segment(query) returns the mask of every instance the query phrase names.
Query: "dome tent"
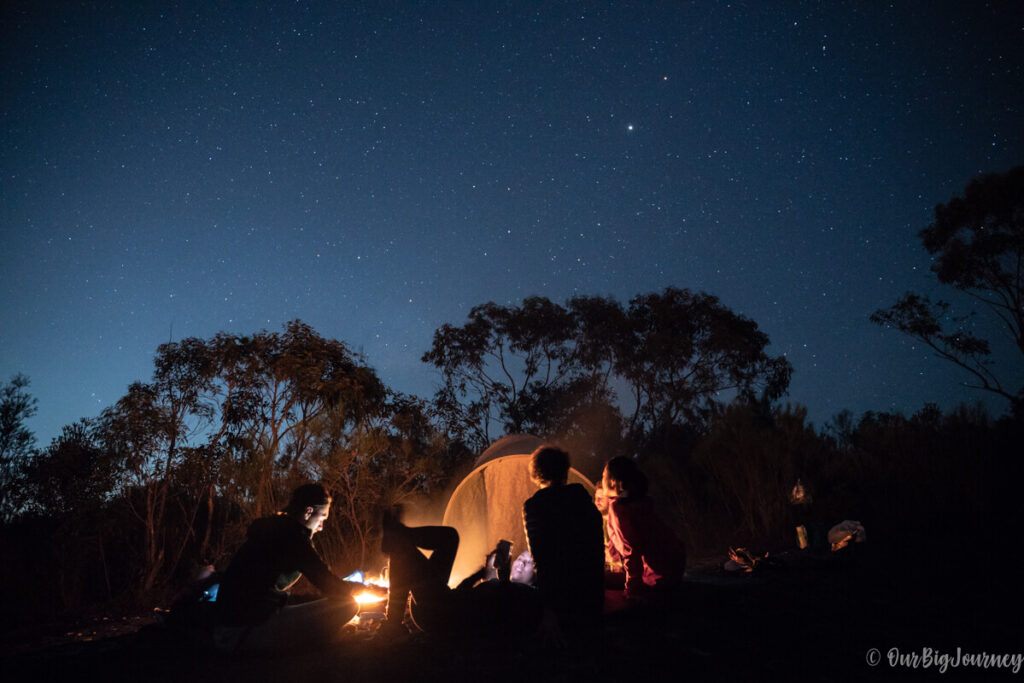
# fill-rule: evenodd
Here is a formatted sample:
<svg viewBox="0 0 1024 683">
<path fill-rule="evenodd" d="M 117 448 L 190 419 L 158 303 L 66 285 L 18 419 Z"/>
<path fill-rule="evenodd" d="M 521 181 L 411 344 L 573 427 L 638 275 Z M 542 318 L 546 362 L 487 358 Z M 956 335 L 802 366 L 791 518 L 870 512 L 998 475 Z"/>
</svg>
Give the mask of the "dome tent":
<svg viewBox="0 0 1024 683">
<path fill-rule="evenodd" d="M 523 503 L 538 490 L 529 475 L 529 461 L 531 452 L 546 442 L 532 435 L 517 434 L 503 437 L 495 442 L 478 457 L 471 472 L 462 480 L 452 493 L 444 514 L 443 524 L 454 527 L 459 532 L 460 544 L 452 574 L 451 586 L 479 568 L 487 555 L 502 538 L 513 543 L 512 556 L 516 556 L 528 547 L 522 517 Z M 592 496 L 596 486 L 575 468 L 570 468 L 568 483 L 581 483 Z"/>
</svg>

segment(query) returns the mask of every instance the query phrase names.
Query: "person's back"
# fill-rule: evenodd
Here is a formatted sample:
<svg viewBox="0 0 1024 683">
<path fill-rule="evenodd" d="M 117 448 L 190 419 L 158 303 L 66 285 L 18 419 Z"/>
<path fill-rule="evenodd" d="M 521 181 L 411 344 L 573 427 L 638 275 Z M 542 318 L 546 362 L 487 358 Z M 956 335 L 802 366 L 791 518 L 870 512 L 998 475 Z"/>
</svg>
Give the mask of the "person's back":
<svg viewBox="0 0 1024 683">
<path fill-rule="evenodd" d="M 554 611 L 565 626 L 571 627 L 582 625 L 600 616 L 603 604 L 604 545 L 602 520 L 587 491 L 579 484 L 567 485 L 568 457 L 563 451 L 543 446 L 531 456 L 531 475 L 541 488 L 524 503 L 523 513 L 527 536 L 535 567 L 535 581 L 546 605 Z"/>
</svg>

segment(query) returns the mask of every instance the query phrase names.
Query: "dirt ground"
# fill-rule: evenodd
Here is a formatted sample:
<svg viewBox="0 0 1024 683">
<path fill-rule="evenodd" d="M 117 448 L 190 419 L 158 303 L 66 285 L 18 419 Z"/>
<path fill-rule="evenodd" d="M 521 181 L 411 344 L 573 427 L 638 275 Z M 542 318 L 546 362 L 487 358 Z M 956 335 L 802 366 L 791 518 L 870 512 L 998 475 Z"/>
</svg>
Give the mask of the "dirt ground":
<svg viewBox="0 0 1024 683">
<path fill-rule="evenodd" d="M 114 619 L 108 624 L 77 625 L 81 630 L 19 643 L 7 642 L 0 666 L 6 681 L 307 681 L 401 682 L 408 681 L 615 681 L 630 679 L 658 681 L 797 680 L 815 681 L 956 679 L 961 680 L 1002 680 L 1014 677 L 1011 669 L 951 667 L 941 674 L 937 655 L 963 653 L 1024 654 L 1024 624 L 1016 571 L 914 563 L 911 557 L 896 558 L 866 544 L 852 553 L 820 557 L 790 553 L 777 556 L 777 565 L 749 574 L 724 571 L 716 558 L 691 571 L 681 595 L 665 603 L 627 608 L 610 592 L 604 627 L 590 640 L 556 650 L 530 639 L 505 644 L 479 640 L 455 642 L 419 634 L 398 642 L 375 638 L 371 632 L 350 632 L 331 651 L 305 651 L 271 657 L 226 657 L 171 637 L 166 630 L 139 617 Z M 890 652 L 919 656 L 917 668 L 908 660 L 890 666 Z M 879 661 L 872 667 L 872 649 L 878 649 Z"/>
</svg>

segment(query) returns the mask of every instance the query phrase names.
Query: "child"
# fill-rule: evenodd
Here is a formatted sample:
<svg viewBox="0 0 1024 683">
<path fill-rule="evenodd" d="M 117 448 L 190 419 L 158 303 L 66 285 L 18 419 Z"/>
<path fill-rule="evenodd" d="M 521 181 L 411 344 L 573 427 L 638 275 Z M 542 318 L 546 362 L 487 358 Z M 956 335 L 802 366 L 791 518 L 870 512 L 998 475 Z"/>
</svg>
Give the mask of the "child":
<svg viewBox="0 0 1024 683">
<path fill-rule="evenodd" d="M 678 537 L 655 512 L 652 499 L 647 495 L 647 479 L 632 459 L 620 456 L 612 459 L 605 466 L 602 479 L 602 486 L 608 501 L 608 550 L 613 559 L 621 560 L 626 577 L 625 592 L 627 598 L 638 598 L 650 593 L 654 589 L 660 590 L 678 585 L 684 576 L 686 557 L 685 548 Z"/>
</svg>

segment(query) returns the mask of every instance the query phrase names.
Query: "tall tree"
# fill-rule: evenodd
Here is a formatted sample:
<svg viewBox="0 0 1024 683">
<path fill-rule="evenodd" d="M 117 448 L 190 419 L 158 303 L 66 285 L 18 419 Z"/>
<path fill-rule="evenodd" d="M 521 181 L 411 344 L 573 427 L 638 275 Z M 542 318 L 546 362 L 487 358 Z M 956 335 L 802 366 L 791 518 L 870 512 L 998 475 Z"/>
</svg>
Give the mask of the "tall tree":
<svg viewBox="0 0 1024 683">
<path fill-rule="evenodd" d="M 81 516 L 85 510 L 100 508 L 117 487 L 121 472 L 112 454 L 104 450 L 97 439 L 97 420 L 84 418 L 63 428 L 60 435 L 52 440 L 49 446 L 35 455 L 26 470 L 27 493 L 31 497 L 33 510 L 48 517 Z"/>
<path fill-rule="evenodd" d="M 18 493 L 21 488 L 18 484 L 29 456 L 34 449 L 35 437 L 25 422 L 34 415 L 37 409 L 37 399 L 28 393 L 29 379 L 21 374 L 15 374 L 0 390 L 0 521 L 8 521 L 18 510 L 21 504 Z"/>
<path fill-rule="evenodd" d="M 117 526 L 107 507 L 112 492 L 116 489 L 121 473 L 117 460 L 97 441 L 96 420 L 84 419 L 63 428 L 61 434 L 52 440 L 49 446 L 33 456 L 26 469 L 25 484 L 32 514 L 44 520 L 51 531 L 45 542 L 56 564 L 54 591 L 64 609 L 73 609 L 91 599 L 113 597 L 115 590 L 114 572 L 108 559 L 108 545 L 126 530 Z"/>
<path fill-rule="evenodd" d="M 723 397 L 752 401 L 763 398 L 771 401 L 785 395 L 793 369 L 784 357 L 771 357 L 765 352 L 770 340 L 753 320 L 735 313 L 712 295 L 669 287 L 660 293 L 640 295 L 631 300 L 628 312 L 628 334 L 615 339 L 616 371 L 631 387 L 635 407 L 630 425 L 632 432 L 641 438 L 658 440 L 671 426 L 682 424 L 703 426 Z"/>
<path fill-rule="evenodd" d="M 250 337 L 219 335 L 211 343 L 219 360 L 217 373 L 222 423 L 219 433 L 228 437 L 228 451 L 234 455 L 231 476 L 241 488 L 241 497 L 252 502 L 252 512 L 259 516 L 275 509 L 279 503 L 275 476 L 277 469 L 293 475 L 304 471 L 319 439 L 338 437 L 339 432 L 352 429 L 368 416 L 378 414 L 386 400 L 386 389 L 373 370 L 343 342 L 322 337 L 306 324 L 297 320 L 287 323 L 283 334 L 262 332 Z"/>
<path fill-rule="evenodd" d="M 176 343 L 165 344 L 158 348 L 153 377 L 150 383 L 136 382 L 130 386 L 127 394 L 101 415 L 100 430 L 105 448 L 116 454 L 126 474 L 124 496 L 143 529 L 142 565 L 143 573 L 139 588 L 144 593 L 149 591 L 163 574 L 173 571 L 177 554 L 167 552 L 180 545 L 171 538 L 181 534 L 181 529 L 171 529 L 166 523 L 169 500 L 174 484 L 173 473 L 202 440 L 214 416 L 214 410 L 208 398 L 212 385 L 212 362 L 208 348 L 202 340 L 190 338 Z"/>
<path fill-rule="evenodd" d="M 326 555 L 340 556 L 343 544 L 348 558 L 364 568 L 379 548 L 379 514 L 384 507 L 436 492 L 442 487 L 459 459 L 449 450 L 450 444 L 430 418 L 427 406 L 421 400 L 393 393 L 379 413 L 361 422 L 355 429 L 331 430 L 335 437 L 321 442 L 319 452 L 311 458 L 317 478 L 327 484 L 336 497 L 332 510 L 333 528 L 341 534 L 327 533 L 319 542 Z M 342 534 L 349 542 L 341 543 Z"/>
<path fill-rule="evenodd" d="M 476 306 L 470 311 L 467 323 L 461 327 L 445 324 L 435 332 L 432 347 L 421 359 L 442 370 L 444 384 L 437 396 L 438 409 L 447 418 L 450 429 L 478 450 L 489 445 L 492 423 L 498 421 L 507 433 L 535 430 L 543 426 L 545 398 L 565 381 L 571 366 L 571 345 L 574 323 L 572 316 L 562 307 L 543 297 L 530 297 L 517 307 L 498 305 L 492 302 Z"/>
<path fill-rule="evenodd" d="M 1024 165 L 1003 174 L 986 174 L 969 181 L 963 194 L 937 206 L 933 223 L 919 233 L 924 248 L 933 258 L 932 270 L 940 282 L 967 294 L 984 310 L 992 313 L 1012 340 L 1020 354 L 1024 357 Z M 947 301 L 933 302 L 926 296 L 908 292 L 892 307 L 875 311 L 870 320 L 878 324 L 893 327 L 931 347 L 940 357 L 962 368 L 973 378 L 972 387 L 996 394 L 1008 400 L 1015 414 L 1024 414 L 1024 387 L 1007 386 L 1010 375 L 992 363 L 990 341 L 973 333 L 968 322 L 973 313 L 955 314 Z"/>
<path fill-rule="evenodd" d="M 540 297 L 525 300 L 521 307 L 504 307 L 489 303 L 473 308 L 464 327 L 444 326 L 435 333 L 432 348 L 422 358 L 440 369 L 445 382 L 437 397 L 439 406 L 472 432 L 477 449 L 489 443 L 488 427 L 496 417 L 507 432 L 534 431 L 547 436 L 577 432 L 590 416 L 603 414 L 602 422 L 613 425 L 624 405 L 633 416 L 625 422 L 627 431 L 637 444 L 651 440 L 674 424 L 701 422 L 724 397 L 775 399 L 784 394 L 792 371 L 786 359 L 767 356 L 768 338 L 752 320 L 736 314 L 709 295 L 669 287 L 664 292 L 636 296 L 626 310 L 611 298 L 575 297 L 565 308 Z M 632 396 L 623 400 L 614 389 L 628 386 Z"/>
<path fill-rule="evenodd" d="M 260 516 L 278 508 L 287 489 L 298 480 L 318 475 L 322 468 L 318 459 L 328 444 L 343 440 L 371 417 L 383 416 L 387 390 L 377 377 L 343 342 L 324 338 L 298 320 L 287 323 L 282 334 L 263 331 L 250 336 L 220 334 L 209 340 L 190 338 L 158 347 L 152 381 L 134 383 L 123 397 L 102 415 L 98 429 L 104 448 L 115 455 L 125 475 L 119 492 L 140 525 L 139 561 L 143 569 L 138 588 L 142 594 L 173 574 L 189 547 L 204 555 L 226 544 L 210 536 L 216 499 L 226 497 L 244 517 Z"/>
</svg>

